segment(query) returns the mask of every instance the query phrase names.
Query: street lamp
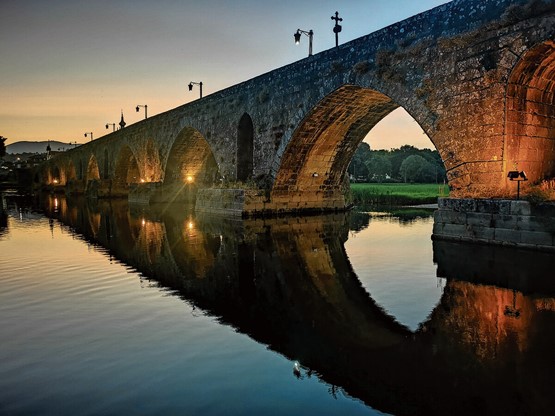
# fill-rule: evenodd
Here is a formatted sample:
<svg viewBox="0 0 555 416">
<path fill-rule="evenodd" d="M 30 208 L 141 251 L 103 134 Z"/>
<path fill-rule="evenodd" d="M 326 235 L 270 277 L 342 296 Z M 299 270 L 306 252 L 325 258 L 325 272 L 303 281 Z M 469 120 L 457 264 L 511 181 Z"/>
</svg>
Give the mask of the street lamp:
<svg viewBox="0 0 555 416">
<path fill-rule="evenodd" d="M 107 123 L 106 125 L 106 129 L 109 129 L 110 124 L 113 128 L 113 131 L 115 131 L 115 127 L 116 123 Z"/>
<path fill-rule="evenodd" d="M 309 56 L 313 55 L 312 54 L 312 50 L 313 36 L 314 32 L 312 30 L 306 31 L 299 29 L 298 28 L 295 34 L 294 32 L 294 36 L 295 44 L 297 44 L 297 46 L 300 42 L 301 34 L 304 34 L 309 37 Z"/>
<path fill-rule="evenodd" d="M 524 171 L 510 171 L 509 170 L 507 178 L 508 177 L 510 181 L 517 181 L 517 200 L 519 200 L 520 188 L 520 182 L 525 181 L 529 180 L 528 179 Z"/>
<path fill-rule="evenodd" d="M 93 132 L 86 132 L 88 133 L 84 133 L 84 137 L 88 137 L 90 134 L 90 139 L 92 142 L 93 138 Z"/>
<path fill-rule="evenodd" d="M 200 91 L 200 97 L 201 99 L 203 95 L 202 92 L 203 83 L 202 81 L 200 82 L 190 82 L 188 85 L 189 92 L 190 91 L 192 91 L 193 87 L 193 85 L 199 85 Z"/>
<path fill-rule="evenodd" d="M 338 24 L 338 22 L 344 20 L 341 18 L 339 18 L 338 13 L 336 10 L 335 15 L 336 16 L 331 16 L 331 20 L 335 20 L 335 25 L 333 29 L 333 31 L 335 34 L 335 39 L 336 47 L 338 47 L 338 35 L 340 31 L 341 33 L 342 27 L 342 26 Z"/>
<path fill-rule="evenodd" d="M 136 112 L 139 112 L 140 107 L 144 107 L 145 113 L 145 120 L 147 117 L 147 107 L 149 106 L 145 105 L 137 105 L 136 108 Z"/>
</svg>

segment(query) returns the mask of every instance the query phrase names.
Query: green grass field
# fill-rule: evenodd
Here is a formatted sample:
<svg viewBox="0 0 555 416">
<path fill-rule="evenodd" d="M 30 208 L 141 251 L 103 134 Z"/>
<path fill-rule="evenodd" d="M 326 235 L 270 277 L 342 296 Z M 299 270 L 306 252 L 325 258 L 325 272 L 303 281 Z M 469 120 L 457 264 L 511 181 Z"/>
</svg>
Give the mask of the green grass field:
<svg viewBox="0 0 555 416">
<path fill-rule="evenodd" d="M 353 203 L 360 205 L 410 205 L 436 203 L 438 197 L 447 197 L 449 193 L 448 186 L 441 184 L 408 184 L 386 183 L 382 184 L 374 183 L 351 183 L 351 190 Z"/>
</svg>

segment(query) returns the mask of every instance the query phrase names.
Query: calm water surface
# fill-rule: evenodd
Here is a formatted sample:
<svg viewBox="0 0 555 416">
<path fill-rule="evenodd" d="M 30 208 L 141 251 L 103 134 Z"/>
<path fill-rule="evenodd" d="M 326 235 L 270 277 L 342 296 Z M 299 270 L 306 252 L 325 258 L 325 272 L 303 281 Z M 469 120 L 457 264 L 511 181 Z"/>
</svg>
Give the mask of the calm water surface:
<svg viewBox="0 0 555 416">
<path fill-rule="evenodd" d="M 555 361 L 555 291 L 552 277 L 553 256 L 431 242 L 432 219 L 428 211 L 396 213 L 374 212 L 266 220 L 236 220 L 196 216 L 183 207 L 138 208 L 119 201 L 91 203 L 54 197 L 26 199 L 10 194 L 4 196 L 0 231 L 0 414 L 23 415 L 320 414 L 552 414 Z"/>
</svg>

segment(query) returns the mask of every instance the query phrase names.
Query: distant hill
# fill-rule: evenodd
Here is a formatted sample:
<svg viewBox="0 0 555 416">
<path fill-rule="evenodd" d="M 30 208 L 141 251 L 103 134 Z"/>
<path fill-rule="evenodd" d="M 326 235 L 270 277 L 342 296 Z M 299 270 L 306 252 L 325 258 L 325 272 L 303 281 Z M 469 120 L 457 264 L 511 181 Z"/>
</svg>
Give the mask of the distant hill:
<svg viewBox="0 0 555 416">
<path fill-rule="evenodd" d="M 49 143 L 52 151 L 64 150 L 68 150 L 74 146 L 67 143 L 56 141 L 19 141 L 14 143 L 13 143 L 6 146 L 6 153 L 9 154 L 36 153 L 46 153 L 46 148 Z"/>
</svg>

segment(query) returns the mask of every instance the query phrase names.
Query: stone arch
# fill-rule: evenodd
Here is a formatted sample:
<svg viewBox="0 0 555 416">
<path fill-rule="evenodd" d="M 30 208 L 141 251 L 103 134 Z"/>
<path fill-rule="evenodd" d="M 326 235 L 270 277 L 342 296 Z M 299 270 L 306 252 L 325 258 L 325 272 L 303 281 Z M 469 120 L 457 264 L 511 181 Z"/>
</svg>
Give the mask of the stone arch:
<svg viewBox="0 0 555 416">
<path fill-rule="evenodd" d="M 161 182 L 161 165 L 160 160 L 159 153 L 153 139 L 151 138 L 146 141 L 144 152 L 144 168 L 143 177 L 146 182 Z"/>
<path fill-rule="evenodd" d="M 347 168 L 359 144 L 370 130 L 381 120 L 400 106 L 389 97 L 373 89 L 350 85 L 343 85 L 319 102 L 298 126 L 286 147 L 278 170 L 275 175 L 274 185 L 271 192 L 271 198 L 278 208 L 321 209 L 344 208 L 345 204 L 343 185 Z M 290 207 L 291 202 L 297 207 Z"/>
<path fill-rule="evenodd" d="M 525 171 L 530 183 L 539 182 L 545 179 L 551 179 L 555 177 L 555 42 L 551 40 L 538 45 L 526 52 L 514 67 L 508 80 L 506 106 L 506 124 L 504 146 L 504 174 L 511 170 Z M 513 190 L 514 186 L 506 179 L 506 187 Z"/>
<path fill-rule="evenodd" d="M 254 131 L 252 119 L 249 114 L 244 113 L 239 122 L 237 132 L 237 168 L 236 175 L 238 181 L 246 181 L 252 178 L 253 172 L 253 161 L 254 139 Z"/>
<path fill-rule="evenodd" d="M 94 180 L 100 180 L 100 176 L 99 169 L 96 157 L 93 155 L 91 155 L 88 162 L 86 176 L 86 181 L 88 182 Z"/>
<path fill-rule="evenodd" d="M 141 177 L 138 162 L 133 152 L 129 146 L 125 145 L 121 149 L 116 161 L 114 179 L 115 183 L 120 186 L 126 187 L 134 183 L 141 183 Z"/>
<path fill-rule="evenodd" d="M 51 172 L 52 178 L 52 183 L 56 185 L 61 184 L 62 184 L 63 180 L 61 173 L 61 171 L 57 164 L 52 167 L 52 174 Z"/>
<path fill-rule="evenodd" d="M 67 164 L 65 175 L 66 179 L 66 183 L 67 183 L 71 181 L 75 181 L 77 178 L 77 173 L 73 161 L 70 160 Z"/>
<path fill-rule="evenodd" d="M 198 186 L 203 185 L 210 185 L 214 183 L 218 177 L 218 167 L 212 151 L 207 141 L 200 132 L 191 127 L 185 127 L 178 135 L 173 144 L 169 154 L 165 169 L 164 180 L 165 184 L 194 184 Z"/>
</svg>

